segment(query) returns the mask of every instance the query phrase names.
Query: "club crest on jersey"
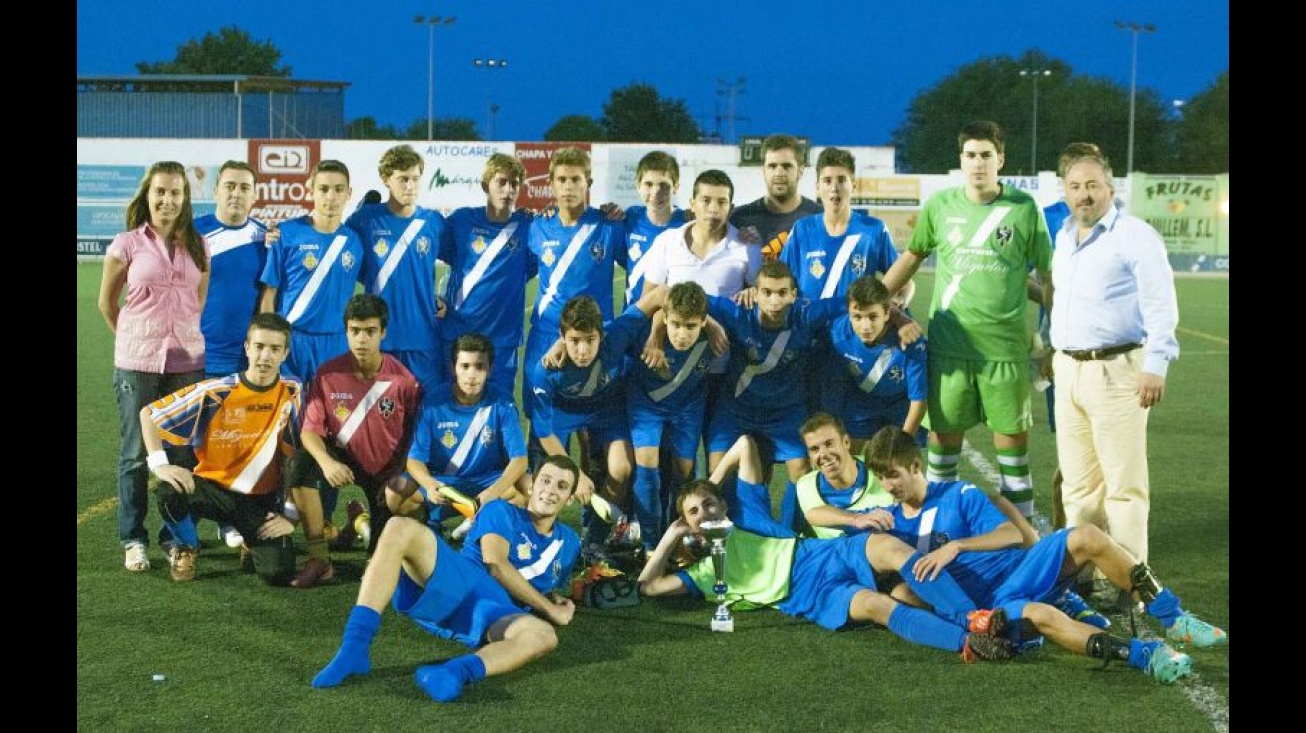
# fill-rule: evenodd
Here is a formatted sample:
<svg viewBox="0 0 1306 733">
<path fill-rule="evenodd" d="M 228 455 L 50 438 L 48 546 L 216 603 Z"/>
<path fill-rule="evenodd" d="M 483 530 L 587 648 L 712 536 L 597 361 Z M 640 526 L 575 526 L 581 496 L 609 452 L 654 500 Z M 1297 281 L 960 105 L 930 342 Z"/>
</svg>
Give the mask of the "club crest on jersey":
<svg viewBox="0 0 1306 733">
<path fill-rule="evenodd" d="M 761 363 L 761 358 L 760 351 L 756 345 L 749 343 L 746 350 L 746 357 L 749 364 L 754 365 Z"/>
<path fill-rule="evenodd" d="M 457 443 L 457 438 L 451 429 L 446 429 L 446 430 L 440 441 L 447 449 L 452 449 Z"/>
<path fill-rule="evenodd" d="M 504 246 L 511 252 L 517 251 L 521 244 L 521 240 L 518 237 L 514 236 L 507 240 Z"/>
<path fill-rule="evenodd" d="M 643 252 L 638 241 L 629 247 L 628 254 L 630 260 L 638 260 L 642 256 Z"/>
<path fill-rule="evenodd" d="M 389 245 L 385 239 L 383 238 L 377 240 L 373 248 L 374 253 L 379 257 L 384 258 L 389 251 Z"/>
<path fill-rule="evenodd" d="M 595 262 L 602 262 L 605 252 L 605 245 L 600 241 L 593 241 L 588 248 L 591 256 Z"/>
<path fill-rule="evenodd" d="M 855 254 L 850 259 L 850 268 L 854 275 L 859 277 L 863 275 L 866 269 L 866 261 L 865 257 L 859 254 Z"/>
<path fill-rule="evenodd" d="M 487 446 L 491 445 L 494 441 L 494 431 L 491 427 L 487 426 L 482 428 L 479 437 L 481 444 Z"/>
<path fill-rule="evenodd" d="M 381 398 L 378 402 L 378 410 L 383 418 L 389 419 L 394 414 L 396 406 L 394 400 L 387 396 Z"/>
<path fill-rule="evenodd" d="M 471 244 L 471 249 L 478 255 L 484 252 L 487 247 L 484 237 L 478 234 Z"/>
<path fill-rule="evenodd" d="M 532 550 L 532 543 L 528 540 L 524 540 L 516 546 L 516 553 L 519 560 L 525 561 L 530 559 Z"/>
<path fill-rule="evenodd" d="M 820 278 L 827 271 L 820 259 L 814 259 L 809 267 L 809 271 L 813 277 Z"/>
<path fill-rule="evenodd" d="M 333 413 L 340 422 L 346 421 L 352 412 L 344 402 L 338 402 L 333 412 Z"/>
<path fill-rule="evenodd" d="M 415 246 L 418 253 L 423 254 L 427 253 L 431 247 L 431 243 L 429 238 L 425 236 L 422 236 L 417 239 Z"/>
<path fill-rule="evenodd" d="M 553 250 L 553 248 L 546 245 L 545 250 L 541 256 L 541 260 L 547 267 L 552 267 L 557 258 Z"/>
<path fill-rule="evenodd" d="M 929 546 L 932 551 L 941 547 L 950 541 L 949 535 L 945 532 L 930 532 L 930 542 Z"/>
<path fill-rule="evenodd" d="M 341 255 L 340 261 L 342 266 L 345 271 L 350 271 L 355 263 L 355 256 L 350 252 L 346 252 Z"/>
<path fill-rule="evenodd" d="M 947 242 L 954 247 L 959 245 L 963 241 L 964 236 L 961 232 L 959 227 L 954 226 L 946 237 Z"/>
<path fill-rule="evenodd" d="M 315 252 L 309 251 L 305 253 L 302 262 L 306 270 L 311 270 L 315 269 L 319 262 Z"/>
<path fill-rule="evenodd" d="M 1000 247 L 1011 242 L 1014 235 L 1014 231 L 1010 225 L 1004 225 L 997 228 L 994 235 L 995 240 Z"/>
<path fill-rule="evenodd" d="M 888 377 L 895 382 L 902 382 L 904 378 L 904 373 L 901 367 L 895 365 L 888 370 Z"/>
</svg>

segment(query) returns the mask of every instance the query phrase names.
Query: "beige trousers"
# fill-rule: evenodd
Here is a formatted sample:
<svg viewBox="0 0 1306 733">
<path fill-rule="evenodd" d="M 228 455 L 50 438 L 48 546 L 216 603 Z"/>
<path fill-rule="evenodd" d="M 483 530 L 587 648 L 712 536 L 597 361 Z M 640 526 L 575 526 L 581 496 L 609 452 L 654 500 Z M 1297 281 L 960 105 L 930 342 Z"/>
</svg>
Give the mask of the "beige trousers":
<svg viewBox="0 0 1306 733">
<path fill-rule="evenodd" d="M 1100 360 L 1078 361 L 1058 351 L 1054 356 L 1056 438 L 1059 466 L 1063 476 L 1062 497 L 1068 527 L 1088 524 L 1097 525 L 1141 562 L 1148 561 L 1148 524 L 1150 508 L 1146 429 L 1149 411 L 1141 407 L 1135 389 L 1143 358 L 1142 348 Z"/>
</svg>

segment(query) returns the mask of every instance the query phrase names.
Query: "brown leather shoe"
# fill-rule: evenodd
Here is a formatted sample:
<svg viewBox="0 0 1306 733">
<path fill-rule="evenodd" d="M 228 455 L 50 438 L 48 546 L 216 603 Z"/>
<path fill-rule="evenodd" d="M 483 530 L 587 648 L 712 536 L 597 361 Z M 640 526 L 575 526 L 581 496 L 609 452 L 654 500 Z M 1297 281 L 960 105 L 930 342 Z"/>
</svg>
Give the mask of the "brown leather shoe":
<svg viewBox="0 0 1306 733">
<path fill-rule="evenodd" d="M 334 575 L 334 570 L 330 560 L 310 557 L 300 571 L 291 582 L 291 587 L 302 588 L 312 588 L 331 580 Z"/>
</svg>

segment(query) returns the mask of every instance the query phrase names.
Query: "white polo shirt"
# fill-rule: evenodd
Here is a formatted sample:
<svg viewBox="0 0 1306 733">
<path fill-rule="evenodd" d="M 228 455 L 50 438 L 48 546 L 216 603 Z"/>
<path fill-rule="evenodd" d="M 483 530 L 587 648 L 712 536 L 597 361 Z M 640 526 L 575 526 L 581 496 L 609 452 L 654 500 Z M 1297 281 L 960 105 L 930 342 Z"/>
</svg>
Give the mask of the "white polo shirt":
<svg viewBox="0 0 1306 733">
<path fill-rule="evenodd" d="M 755 284 L 762 261 L 761 246 L 745 244 L 738 239 L 738 229 L 732 225 L 727 226 L 726 236 L 701 259 L 690 250 L 687 240 L 693 221 L 679 227 L 665 230 L 655 238 L 641 261 L 645 266 L 644 275 L 646 283 L 656 283 L 669 286 L 690 281 L 698 283 L 708 295 L 731 297 L 741 290 Z M 724 372 L 728 359 L 727 355 L 713 361 L 711 370 L 714 374 Z"/>
</svg>

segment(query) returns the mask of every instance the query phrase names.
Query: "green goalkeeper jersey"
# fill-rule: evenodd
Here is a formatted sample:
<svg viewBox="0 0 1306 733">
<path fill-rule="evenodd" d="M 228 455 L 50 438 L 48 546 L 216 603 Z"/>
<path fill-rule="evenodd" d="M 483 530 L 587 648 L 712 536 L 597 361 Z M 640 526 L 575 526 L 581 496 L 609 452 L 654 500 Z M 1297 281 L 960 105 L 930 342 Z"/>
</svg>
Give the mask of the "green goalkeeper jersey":
<svg viewBox="0 0 1306 733">
<path fill-rule="evenodd" d="M 1028 359 L 1029 343 L 1026 321 L 1026 278 L 1031 267 L 1046 271 L 1051 265 L 1051 242 L 1043 214 L 1030 194 L 1003 184 L 1000 195 L 988 204 L 974 204 L 966 198 L 964 186 L 941 191 L 927 200 L 909 245 L 910 251 L 924 257 L 937 252 L 936 272 L 928 328 L 928 351 L 941 356 L 982 361 L 1023 361 Z"/>
<path fill-rule="evenodd" d="M 725 577 L 728 588 L 726 597 L 729 602 L 744 610 L 778 603 L 788 596 L 792 566 L 798 540 L 794 538 L 775 538 L 762 536 L 736 528 L 726 539 L 726 568 Z M 709 556 L 691 566 L 682 570 L 709 601 L 716 598 L 713 588 L 715 576 L 712 560 Z"/>
</svg>

